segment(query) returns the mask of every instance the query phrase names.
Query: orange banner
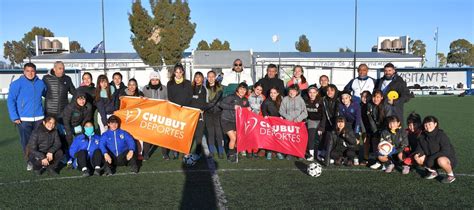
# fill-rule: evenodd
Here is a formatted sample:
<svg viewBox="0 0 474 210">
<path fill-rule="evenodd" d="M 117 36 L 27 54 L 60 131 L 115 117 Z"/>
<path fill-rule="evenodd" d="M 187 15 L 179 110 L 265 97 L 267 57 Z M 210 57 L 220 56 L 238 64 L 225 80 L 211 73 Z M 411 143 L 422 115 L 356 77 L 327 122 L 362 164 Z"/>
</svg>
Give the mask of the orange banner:
<svg viewBox="0 0 474 210">
<path fill-rule="evenodd" d="M 165 100 L 147 99 L 143 99 L 136 97 L 125 97 L 121 99 L 120 110 L 115 111 L 114 115 L 118 116 L 121 120 L 121 128 L 130 133 L 135 139 L 140 140 L 176 151 L 187 154 L 189 153 L 197 123 L 201 113 L 198 109 L 187 107 L 183 107 Z"/>
</svg>

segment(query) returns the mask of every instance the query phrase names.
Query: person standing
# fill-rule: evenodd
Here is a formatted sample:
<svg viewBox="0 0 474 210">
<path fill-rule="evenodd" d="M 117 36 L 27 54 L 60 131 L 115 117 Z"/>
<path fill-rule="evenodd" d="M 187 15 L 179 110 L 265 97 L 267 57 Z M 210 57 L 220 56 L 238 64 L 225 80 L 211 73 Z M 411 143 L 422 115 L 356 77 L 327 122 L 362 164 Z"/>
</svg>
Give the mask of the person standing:
<svg viewBox="0 0 474 210">
<path fill-rule="evenodd" d="M 278 76 L 278 69 L 276 65 L 274 64 L 269 64 L 267 67 L 267 72 L 266 76 L 258 81 L 258 83 L 262 84 L 263 89 L 263 93 L 268 99 L 269 95 L 269 92 L 272 87 L 276 87 L 277 88 L 280 95 L 284 95 L 285 91 L 284 83 L 283 80 L 279 79 Z"/>
<path fill-rule="evenodd" d="M 371 93 L 373 92 L 375 85 L 375 79 L 372 79 L 374 78 L 368 76 L 368 66 L 365 64 L 360 64 L 358 67 L 358 77 L 357 77 L 353 79 L 344 87 L 344 91 L 350 92 L 353 101 L 359 104 L 361 100 L 361 96 L 362 92 L 367 91 Z"/>
<path fill-rule="evenodd" d="M 389 104 L 393 106 L 394 114 L 400 119 L 405 119 L 403 116 L 404 104 L 408 102 L 412 97 L 405 81 L 396 73 L 395 66 L 391 63 L 387 63 L 384 67 L 384 76 L 376 81 L 375 89 L 381 90 L 383 93 L 385 98 Z M 388 94 L 392 91 L 398 92 L 398 99 L 389 99 Z"/>
<path fill-rule="evenodd" d="M 15 124 L 18 129 L 20 137 L 20 142 L 25 156 L 26 158 L 26 147 L 30 138 L 32 131 L 39 126 L 44 118 L 44 114 L 42 102 L 42 98 L 46 93 L 46 87 L 43 81 L 36 76 L 36 66 L 32 63 L 26 63 L 23 68 L 23 75 L 18 79 L 14 81 L 10 84 L 7 102 L 7 104 L 10 120 Z M 30 171 L 33 169 L 33 165 L 29 162 L 27 164 L 27 170 Z"/>
<path fill-rule="evenodd" d="M 63 135 L 63 125 L 61 113 L 62 113 L 64 109 L 69 103 L 68 96 L 68 92 L 72 95 L 76 95 L 76 90 L 72 81 L 70 77 L 65 74 L 64 62 L 58 61 L 54 63 L 54 67 L 49 74 L 44 76 L 43 80 L 47 87 L 45 103 L 46 116 L 51 116 L 56 118 L 59 125 L 58 130 Z"/>
<path fill-rule="evenodd" d="M 216 78 L 216 73 L 213 71 L 209 71 L 207 74 L 206 91 L 207 89 L 207 98 L 208 104 L 205 110 L 204 118 L 205 120 L 205 125 L 207 133 L 208 145 L 211 157 L 217 152 L 220 159 L 224 159 L 223 137 L 223 133 L 221 125 L 221 120 L 220 118 L 223 110 L 219 108 L 218 104 L 223 98 L 223 88 L 219 83 Z M 217 150 L 215 144 L 217 141 Z"/>
<path fill-rule="evenodd" d="M 254 81 L 250 71 L 249 70 L 245 71 L 244 68 L 243 63 L 241 59 L 235 59 L 233 63 L 233 67 L 231 71 L 225 72 L 225 76 L 223 71 L 221 74 L 223 78 L 221 83 L 223 87 L 223 96 L 227 96 L 233 94 L 238 85 L 243 82 L 247 84 L 248 85 L 253 85 Z"/>
</svg>

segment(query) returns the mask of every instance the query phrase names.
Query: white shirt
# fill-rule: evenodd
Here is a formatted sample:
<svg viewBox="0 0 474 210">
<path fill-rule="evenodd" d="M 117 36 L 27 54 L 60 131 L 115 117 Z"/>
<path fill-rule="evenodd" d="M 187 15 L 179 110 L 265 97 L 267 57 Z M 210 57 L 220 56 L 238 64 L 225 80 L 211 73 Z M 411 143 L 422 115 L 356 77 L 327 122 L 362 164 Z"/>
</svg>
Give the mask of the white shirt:
<svg viewBox="0 0 474 210">
<path fill-rule="evenodd" d="M 224 76 L 223 74 L 223 79 L 221 84 L 224 86 L 228 86 L 230 84 L 239 84 L 242 82 L 246 82 L 247 86 L 248 84 L 249 86 L 254 84 L 254 82 L 251 75 L 251 71 L 249 70 L 245 70 L 245 69 L 241 72 L 238 73 L 234 71 L 231 69 L 226 69 L 228 70 L 223 70 Z"/>
</svg>

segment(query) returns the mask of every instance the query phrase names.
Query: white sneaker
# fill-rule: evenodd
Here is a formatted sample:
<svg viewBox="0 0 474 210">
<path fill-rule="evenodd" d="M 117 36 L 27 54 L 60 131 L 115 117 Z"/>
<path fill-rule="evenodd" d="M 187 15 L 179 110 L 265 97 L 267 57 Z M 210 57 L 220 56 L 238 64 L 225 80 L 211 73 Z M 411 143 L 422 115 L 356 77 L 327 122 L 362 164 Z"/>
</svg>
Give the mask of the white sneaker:
<svg viewBox="0 0 474 210">
<path fill-rule="evenodd" d="M 370 168 L 375 170 L 379 168 L 381 165 L 379 162 L 376 162 L 376 163 L 370 166 Z"/>
<path fill-rule="evenodd" d="M 27 168 L 26 170 L 28 171 L 32 171 L 33 170 L 33 166 L 31 162 L 28 162 L 27 165 L 26 169 Z"/>
<path fill-rule="evenodd" d="M 354 158 L 354 162 L 353 162 L 355 166 L 358 166 L 359 164 L 359 159 L 358 158 Z"/>
<path fill-rule="evenodd" d="M 319 155 L 316 157 L 318 161 L 323 162 L 324 162 L 324 157 L 323 157 Z"/>
<path fill-rule="evenodd" d="M 334 164 L 334 159 L 330 159 L 330 164 Z"/>
<path fill-rule="evenodd" d="M 314 161 L 314 156 L 310 156 L 305 160 L 310 161 Z"/>
</svg>

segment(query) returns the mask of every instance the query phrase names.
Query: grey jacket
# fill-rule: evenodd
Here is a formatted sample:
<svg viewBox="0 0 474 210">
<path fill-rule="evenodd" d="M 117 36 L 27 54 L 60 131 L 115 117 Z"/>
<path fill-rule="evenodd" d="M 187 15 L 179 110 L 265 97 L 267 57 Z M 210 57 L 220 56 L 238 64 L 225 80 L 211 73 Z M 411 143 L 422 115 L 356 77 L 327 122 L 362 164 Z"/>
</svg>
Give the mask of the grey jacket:
<svg viewBox="0 0 474 210">
<path fill-rule="evenodd" d="M 167 94 L 167 89 L 165 85 L 161 85 L 161 88 L 156 89 L 156 90 L 149 87 L 149 85 L 147 85 L 143 87 L 142 91 L 145 97 L 155 99 L 162 99 L 166 100 L 168 99 Z"/>
<path fill-rule="evenodd" d="M 288 120 L 293 121 L 301 122 L 306 119 L 308 115 L 307 112 L 306 105 L 304 101 L 300 95 L 295 96 L 297 97 L 291 98 L 288 96 L 284 97 L 281 104 L 279 112 L 282 117 Z"/>
</svg>

